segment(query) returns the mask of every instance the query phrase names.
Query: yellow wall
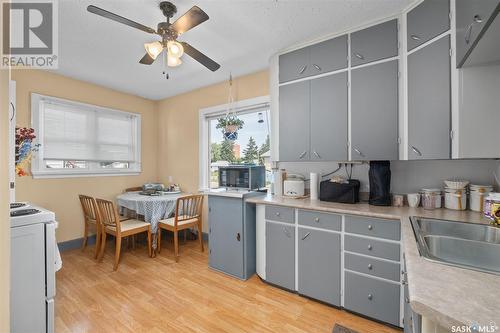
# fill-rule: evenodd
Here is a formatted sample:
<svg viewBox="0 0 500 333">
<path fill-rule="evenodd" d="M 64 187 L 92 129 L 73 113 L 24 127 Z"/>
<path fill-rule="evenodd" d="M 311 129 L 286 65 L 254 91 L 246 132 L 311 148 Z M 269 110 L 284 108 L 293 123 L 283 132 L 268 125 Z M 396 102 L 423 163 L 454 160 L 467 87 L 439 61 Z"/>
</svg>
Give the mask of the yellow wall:
<svg viewBox="0 0 500 333">
<path fill-rule="evenodd" d="M 159 149 L 158 160 L 159 180 L 168 183 L 168 176 L 173 176 L 173 183 L 179 183 L 186 192 L 197 192 L 199 185 L 199 110 L 208 107 L 224 104 L 228 102 L 228 81 L 199 89 L 160 101 L 159 106 Z M 269 95 L 269 80 L 268 71 L 262 71 L 249 75 L 240 77 L 233 80 L 233 92 L 235 100 L 240 100 Z"/>
<path fill-rule="evenodd" d="M 9 332 L 9 286 L 10 272 L 9 268 L 10 264 L 10 232 L 9 209 L 8 205 L 9 201 L 9 173 L 8 155 L 9 108 L 9 70 L 0 70 L 0 167 L 0 264 L 0 332 Z"/>
<path fill-rule="evenodd" d="M 57 240 L 61 242 L 82 237 L 83 231 L 83 220 L 78 197 L 80 193 L 102 198 L 112 199 L 126 188 L 140 185 L 157 180 L 157 157 L 158 121 L 157 102 L 122 93 L 103 87 L 65 77 L 44 71 L 34 70 L 14 70 L 11 78 L 16 81 L 17 126 L 30 126 L 31 122 L 30 101 L 30 96 L 32 92 L 41 94 L 142 114 L 142 173 L 136 176 L 81 177 L 77 178 L 43 179 L 34 179 L 28 176 L 16 178 L 16 200 L 32 202 L 55 212 L 59 225 L 57 232 Z"/>
</svg>

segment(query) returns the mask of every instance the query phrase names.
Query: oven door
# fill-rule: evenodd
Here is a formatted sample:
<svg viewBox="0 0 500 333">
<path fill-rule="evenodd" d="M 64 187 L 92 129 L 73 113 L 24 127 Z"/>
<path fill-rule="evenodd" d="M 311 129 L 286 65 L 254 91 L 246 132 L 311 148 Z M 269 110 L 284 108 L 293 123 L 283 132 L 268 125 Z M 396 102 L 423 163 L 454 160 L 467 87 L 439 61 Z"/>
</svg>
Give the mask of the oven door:
<svg viewBox="0 0 500 333">
<path fill-rule="evenodd" d="M 248 189 L 250 185 L 249 176 L 249 168 L 219 168 L 219 187 L 236 188 L 241 188 Z"/>
</svg>

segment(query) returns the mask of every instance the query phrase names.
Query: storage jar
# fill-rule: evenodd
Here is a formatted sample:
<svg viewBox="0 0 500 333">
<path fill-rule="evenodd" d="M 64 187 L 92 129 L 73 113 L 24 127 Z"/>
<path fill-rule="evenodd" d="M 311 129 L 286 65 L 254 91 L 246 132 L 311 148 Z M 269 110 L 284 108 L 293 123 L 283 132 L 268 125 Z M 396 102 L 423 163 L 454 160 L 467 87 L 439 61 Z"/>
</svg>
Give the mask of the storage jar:
<svg viewBox="0 0 500 333">
<path fill-rule="evenodd" d="M 485 211 L 484 210 L 485 199 L 488 197 L 489 193 L 493 191 L 493 186 L 489 185 L 481 186 L 483 185 L 470 185 L 470 209 L 474 211 L 481 212 Z"/>
</svg>

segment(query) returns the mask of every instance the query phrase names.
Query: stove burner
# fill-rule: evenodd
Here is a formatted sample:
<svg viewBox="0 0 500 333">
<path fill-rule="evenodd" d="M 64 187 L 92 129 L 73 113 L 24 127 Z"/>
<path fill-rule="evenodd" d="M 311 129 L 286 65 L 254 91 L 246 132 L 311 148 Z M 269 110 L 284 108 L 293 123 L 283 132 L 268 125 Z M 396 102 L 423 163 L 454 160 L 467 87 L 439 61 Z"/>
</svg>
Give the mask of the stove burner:
<svg viewBox="0 0 500 333">
<path fill-rule="evenodd" d="M 10 214 L 11 217 L 17 217 L 21 216 L 30 215 L 36 214 L 40 212 L 39 210 L 30 208 L 32 209 L 22 209 L 14 211 L 11 211 Z"/>
<path fill-rule="evenodd" d="M 10 203 L 10 209 L 13 209 L 22 207 L 26 206 L 26 203 L 16 202 L 12 203 Z"/>
</svg>

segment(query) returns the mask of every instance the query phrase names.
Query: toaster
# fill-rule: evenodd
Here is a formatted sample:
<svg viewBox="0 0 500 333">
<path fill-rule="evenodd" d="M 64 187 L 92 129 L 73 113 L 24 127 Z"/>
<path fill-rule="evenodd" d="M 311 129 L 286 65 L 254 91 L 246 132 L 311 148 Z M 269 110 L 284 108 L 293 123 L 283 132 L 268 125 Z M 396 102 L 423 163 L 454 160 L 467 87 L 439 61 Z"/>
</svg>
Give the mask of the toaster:
<svg viewBox="0 0 500 333">
<path fill-rule="evenodd" d="M 283 181 L 283 194 L 286 196 L 297 197 L 304 196 L 305 192 L 305 186 L 304 177 L 300 175 L 288 175 L 287 179 Z"/>
</svg>

